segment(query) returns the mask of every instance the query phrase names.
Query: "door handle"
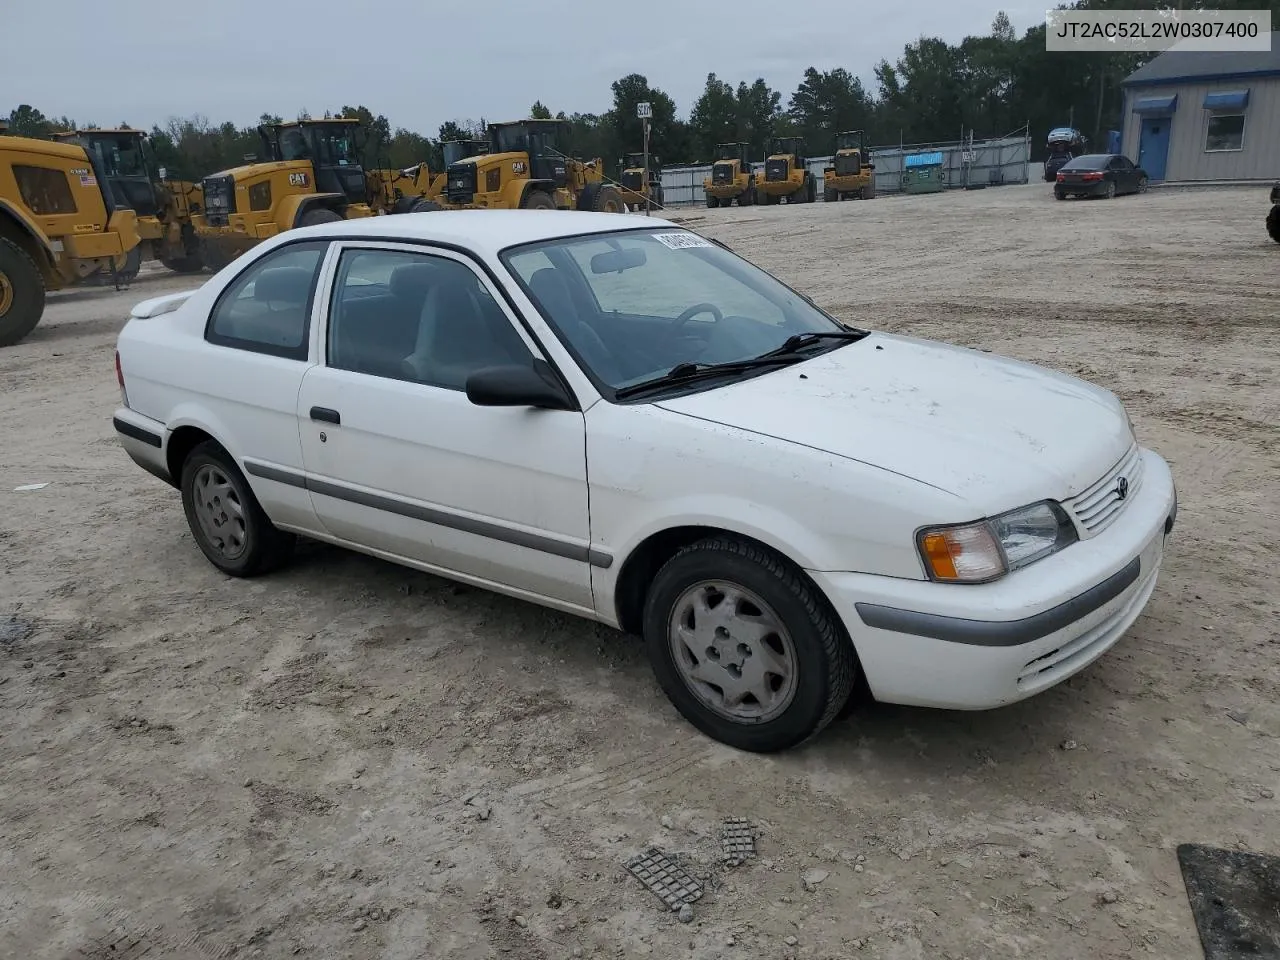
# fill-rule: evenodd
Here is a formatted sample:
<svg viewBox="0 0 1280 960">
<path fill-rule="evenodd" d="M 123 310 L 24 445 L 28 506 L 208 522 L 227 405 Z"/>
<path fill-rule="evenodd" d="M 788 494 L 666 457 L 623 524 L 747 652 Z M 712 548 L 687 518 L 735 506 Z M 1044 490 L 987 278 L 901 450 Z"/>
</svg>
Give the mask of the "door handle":
<svg viewBox="0 0 1280 960">
<path fill-rule="evenodd" d="M 341 423 L 340 413 L 336 410 L 324 407 L 314 406 L 310 408 L 310 418 L 314 420 L 337 424 Z"/>
</svg>

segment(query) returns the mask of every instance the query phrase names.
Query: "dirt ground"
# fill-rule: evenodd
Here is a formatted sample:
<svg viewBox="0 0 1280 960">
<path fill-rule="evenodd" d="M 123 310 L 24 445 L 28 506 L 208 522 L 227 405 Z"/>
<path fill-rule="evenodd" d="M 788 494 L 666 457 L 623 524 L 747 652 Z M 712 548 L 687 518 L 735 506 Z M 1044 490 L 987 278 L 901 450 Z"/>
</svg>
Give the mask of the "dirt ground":
<svg viewBox="0 0 1280 960">
<path fill-rule="evenodd" d="M 854 322 L 991 349 L 1093 379 L 1126 400 L 1142 440 L 1172 461 L 1182 505 L 1162 578 L 1147 612 L 1113 651 L 1072 681 L 1017 706 L 975 715 L 866 705 L 805 748 L 773 758 L 735 753 L 695 733 L 664 699 L 636 641 L 585 622 L 327 547 L 305 546 L 290 569 L 253 583 L 226 579 L 204 560 L 188 534 L 176 492 L 134 467 L 113 441 L 113 340 L 133 302 L 192 282 L 150 270 L 127 292 L 80 289 L 52 296 L 45 322 L 22 344 L 0 352 L 0 770 L 0 955 L 13 958 L 308 957 L 560 960 L 564 958 L 1189 958 L 1201 955 L 1174 851 L 1187 840 L 1280 853 L 1280 506 L 1280 250 L 1264 233 L 1265 190 L 1163 191 L 1111 201 L 1056 203 L 1044 183 L 939 196 L 677 213 Z M 692 922 L 684 925 L 623 870 L 622 861 L 654 843 L 706 882 Z M 758 858 L 732 869 L 719 864 L 719 822 L 734 815 L 757 825 Z"/>
</svg>

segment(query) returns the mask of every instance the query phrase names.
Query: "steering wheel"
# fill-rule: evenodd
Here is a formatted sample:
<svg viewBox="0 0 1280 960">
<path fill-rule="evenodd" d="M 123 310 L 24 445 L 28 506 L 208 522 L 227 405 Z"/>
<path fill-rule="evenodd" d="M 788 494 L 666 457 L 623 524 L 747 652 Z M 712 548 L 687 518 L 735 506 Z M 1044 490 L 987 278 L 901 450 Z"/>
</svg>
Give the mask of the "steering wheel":
<svg viewBox="0 0 1280 960">
<path fill-rule="evenodd" d="M 723 319 L 723 315 L 720 309 L 713 304 L 705 302 L 701 302 L 690 307 L 681 313 L 672 323 L 671 333 L 672 337 L 679 336 L 685 324 L 695 316 L 702 313 L 711 313 L 717 323 Z"/>
</svg>

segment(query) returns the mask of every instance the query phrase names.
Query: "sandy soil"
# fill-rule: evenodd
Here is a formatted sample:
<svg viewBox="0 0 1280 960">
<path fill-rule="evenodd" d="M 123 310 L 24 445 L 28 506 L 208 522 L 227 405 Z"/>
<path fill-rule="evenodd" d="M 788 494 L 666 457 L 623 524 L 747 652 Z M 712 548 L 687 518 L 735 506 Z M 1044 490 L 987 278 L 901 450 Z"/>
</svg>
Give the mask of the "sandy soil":
<svg viewBox="0 0 1280 960">
<path fill-rule="evenodd" d="M 1072 681 L 1019 706 L 975 715 L 867 705 L 804 749 L 777 758 L 737 754 L 698 735 L 667 705 L 635 641 L 580 621 L 329 548 L 305 547 L 291 569 L 255 583 L 221 577 L 193 546 L 175 492 L 134 467 L 113 442 L 113 339 L 132 302 L 191 282 L 150 270 L 130 291 L 75 290 L 53 297 L 44 323 L 23 344 L 0 352 L 0 709 L 0 955 L 17 958 L 310 957 L 558 960 L 569 957 L 1171 958 L 1200 956 L 1173 848 L 1189 840 L 1277 853 L 1280 806 L 1280 584 L 1280 310 L 1276 287 L 1280 249 L 1264 235 L 1265 195 L 1257 190 L 1165 192 L 1108 201 L 1056 203 L 1041 185 L 869 202 L 679 213 L 852 321 L 989 348 L 1086 377 L 1126 400 L 1142 439 L 1173 462 L 1182 504 L 1164 575 L 1147 612 L 1114 651 Z M 692 923 L 682 924 L 622 869 L 623 859 L 657 843 L 707 882 Z M 718 863 L 718 823 L 735 815 L 757 824 L 759 858 L 732 869 Z"/>
</svg>

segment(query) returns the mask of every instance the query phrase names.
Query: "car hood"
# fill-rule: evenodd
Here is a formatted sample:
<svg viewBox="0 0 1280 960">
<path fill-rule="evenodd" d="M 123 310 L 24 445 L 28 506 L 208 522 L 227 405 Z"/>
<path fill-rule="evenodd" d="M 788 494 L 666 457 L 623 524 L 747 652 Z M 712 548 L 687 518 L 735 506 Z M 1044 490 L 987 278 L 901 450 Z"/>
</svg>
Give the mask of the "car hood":
<svg viewBox="0 0 1280 960">
<path fill-rule="evenodd" d="M 804 362 L 736 383 L 658 402 L 666 410 L 821 450 L 903 475 L 966 499 L 978 514 L 988 515 L 1046 498 L 1068 499 L 1097 480 L 1125 454 L 1134 441 L 1126 414 L 1112 393 L 1085 382 L 1035 365 L 930 341 L 877 333 Z"/>
</svg>

